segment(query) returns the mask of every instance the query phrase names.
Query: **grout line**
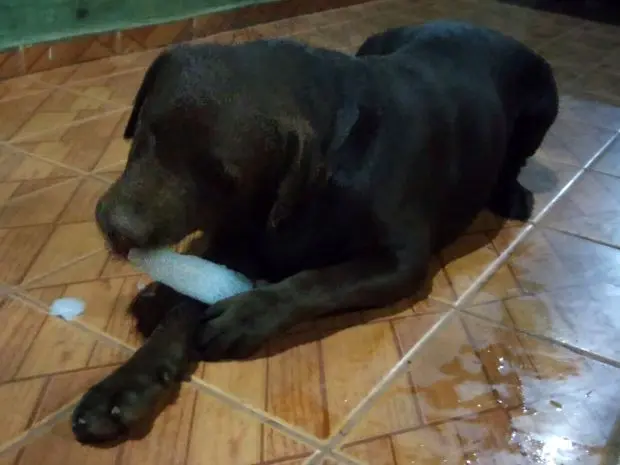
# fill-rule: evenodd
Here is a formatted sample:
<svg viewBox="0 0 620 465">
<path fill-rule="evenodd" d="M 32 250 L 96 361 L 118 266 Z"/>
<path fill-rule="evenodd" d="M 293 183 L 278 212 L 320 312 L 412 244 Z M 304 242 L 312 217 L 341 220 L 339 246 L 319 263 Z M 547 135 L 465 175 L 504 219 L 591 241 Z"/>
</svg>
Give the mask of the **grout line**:
<svg viewBox="0 0 620 465">
<path fill-rule="evenodd" d="M 324 450 L 326 443 L 318 438 L 298 429 L 279 418 L 271 415 L 263 410 L 246 403 L 233 395 L 199 378 L 192 377 L 191 384 L 200 391 L 216 399 L 230 407 L 232 410 L 239 411 L 251 417 L 300 443 L 305 444 L 318 450 Z M 338 451 L 329 452 L 338 460 L 350 465 L 360 465 L 358 462 L 343 454 Z"/>
<path fill-rule="evenodd" d="M 585 172 L 605 154 L 607 150 L 618 138 L 620 134 L 620 130 L 616 130 L 614 135 L 584 164 L 562 188 L 550 202 L 530 221 L 532 225 L 537 225 L 541 220 L 569 189 L 583 176 Z"/>
<path fill-rule="evenodd" d="M 80 320 L 76 319 L 77 320 L 64 321 L 69 325 L 75 329 L 84 331 L 97 340 L 117 350 L 123 351 L 130 355 L 138 349 L 115 337 L 106 331 L 93 326 Z M 14 299 L 19 300 L 32 306 L 34 310 L 38 311 L 46 315 L 50 316 L 48 311 L 49 305 L 36 299 L 29 295 L 18 290 L 16 293 L 9 295 Z"/>
<path fill-rule="evenodd" d="M 77 73 L 77 70 L 62 83 L 55 83 L 46 81 L 40 78 L 41 74 L 45 73 L 45 71 L 30 75 L 35 82 L 44 84 L 52 88 L 66 90 L 72 86 L 87 84 L 92 81 L 103 79 L 110 77 L 115 77 L 136 72 L 140 70 L 144 71 L 149 67 L 148 66 L 136 66 L 132 68 L 125 69 L 102 74 L 93 77 L 89 77 L 80 79 L 72 80 L 71 77 Z M 106 60 L 108 58 L 100 58 L 102 59 L 93 60 L 76 64 L 78 67 L 86 63 L 92 63 Z M 52 71 L 55 69 L 60 69 L 70 67 L 68 66 L 54 68 L 48 71 Z M 135 52 L 139 54 L 143 52 Z M 119 57 L 123 55 L 115 55 Z"/>
<path fill-rule="evenodd" d="M 20 137 L 12 137 L 6 141 L 10 144 L 19 143 L 28 143 L 30 139 L 41 136 L 41 135 L 50 134 L 56 131 L 99 119 L 119 113 L 126 112 L 130 107 L 122 107 L 103 112 L 99 114 L 75 120 L 67 124 L 63 124 L 47 129 L 26 134 Z M 77 96 L 82 97 L 87 97 L 82 94 L 77 94 L 73 93 Z M 16 135 L 21 130 L 23 126 L 17 130 Z M 110 103 L 108 102 L 99 101 L 103 103 Z M 32 113 L 36 113 L 36 110 Z"/>
<path fill-rule="evenodd" d="M 327 452 L 333 450 L 349 432 L 358 417 L 363 415 L 367 409 L 374 404 L 374 399 L 384 391 L 394 378 L 400 374 L 402 367 L 407 365 L 409 361 L 423 344 L 434 335 L 451 316 L 469 303 L 471 299 L 491 277 L 507 260 L 512 253 L 525 239 L 544 216 L 575 183 L 591 165 L 598 160 L 618 137 L 620 131 L 616 131 L 615 135 L 597 151 L 583 167 L 569 180 L 552 200 L 540 211 L 530 223 L 525 226 L 507 248 L 495 259 L 460 297 L 455 302 L 452 309 L 443 317 L 427 332 L 368 394 L 349 415 L 337 434 L 331 437 L 325 449 L 317 451 L 303 465 L 318 465 Z"/>
<path fill-rule="evenodd" d="M 73 166 L 65 164 L 56 160 L 42 156 L 34 152 L 27 151 L 20 147 L 15 145 L 8 141 L 0 141 L 0 146 L 4 146 L 12 151 L 17 155 L 20 155 L 36 159 L 50 165 L 65 169 L 82 176 L 90 175 L 90 173 Z M 28 181 L 33 179 L 24 179 L 10 180 L 10 179 L 5 182 L 17 181 L 15 182 L 24 181 Z M 62 177 L 57 178 L 51 178 L 54 179 L 62 179 Z M 49 178 L 40 178 L 43 179 L 51 179 Z"/>
<path fill-rule="evenodd" d="M 559 346 L 573 353 L 596 361 L 620 369 L 620 361 L 579 347 L 545 335 L 521 328 L 515 324 L 513 326 L 505 324 L 484 316 L 478 313 L 474 313 L 467 309 L 461 309 L 460 311 L 469 316 L 486 322 L 498 327 L 504 328 L 517 333 L 523 334 L 529 337 L 549 343 L 556 346 Z"/>
<path fill-rule="evenodd" d="M 53 184 L 36 190 L 17 197 L 12 197 L 8 199 L 4 202 L 0 204 L 1 207 L 5 207 L 10 206 L 21 201 L 48 191 L 56 188 L 60 186 L 63 186 L 72 182 L 84 180 L 85 176 L 76 175 L 75 177 L 63 178 L 55 178 L 60 180 L 58 182 Z M 25 225 L 4 227 L 1 229 L 16 229 L 25 227 L 39 225 L 36 223 L 34 224 Z M 28 180 L 22 180 L 16 182 L 23 182 Z M 53 224 L 51 223 L 43 223 L 46 224 Z M 43 178 L 42 181 L 47 179 Z"/>
<path fill-rule="evenodd" d="M 615 243 L 606 241 L 607 240 L 588 236 L 568 230 L 565 230 L 553 225 L 540 225 L 537 227 L 543 227 L 546 229 L 559 233 L 581 239 L 591 242 L 598 245 L 615 249 L 620 251 L 620 244 Z"/>
<path fill-rule="evenodd" d="M 325 457 L 326 453 L 320 450 L 316 450 L 306 461 L 304 461 L 302 465 L 320 465 L 321 463 L 323 458 Z"/>
<path fill-rule="evenodd" d="M 120 160 L 109 165 L 105 166 L 92 171 L 91 175 L 103 180 L 109 184 L 111 184 L 113 181 L 102 176 L 101 175 L 105 174 L 109 174 L 114 171 L 122 171 L 124 168 L 127 162 L 126 160 Z"/>
<path fill-rule="evenodd" d="M 25 291 L 29 290 L 43 279 L 57 273 L 85 260 L 94 256 L 102 252 L 106 251 L 105 246 L 95 250 L 88 253 L 75 258 L 69 261 L 54 269 L 36 276 L 27 281 L 24 281 L 19 284 L 19 288 Z M 45 287 L 44 285 L 41 287 Z"/>
<path fill-rule="evenodd" d="M 30 443 L 37 438 L 52 430 L 54 426 L 64 419 L 68 417 L 81 396 L 78 396 L 73 400 L 64 405 L 64 406 L 45 417 L 30 428 L 6 442 L 0 445 L 0 457 L 16 452 L 23 447 Z"/>
<path fill-rule="evenodd" d="M 329 451 L 334 452 L 334 450 L 350 432 L 357 422 L 374 404 L 374 400 L 383 394 L 391 384 L 408 366 L 411 360 L 420 350 L 428 340 L 432 339 L 457 312 L 455 308 L 453 308 L 447 312 L 421 337 L 389 371 L 370 391 L 364 399 L 350 412 L 342 423 L 337 433 L 330 438 L 327 442 L 321 456 L 311 457 L 305 465 L 318 465 L 321 458 Z"/>
<path fill-rule="evenodd" d="M 185 459 L 182 465 L 188 465 L 190 458 L 190 449 L 192 441 L 191 439 L 193 434 L 195 420 L 198 401 L 198 392 L 194 392 L 194 398 L 192 404 L 190 416 L 189 421 L 189 426 L 187 434 L 188 439 L 186 443 L 184 451 L 185 451 Z M 118 463 L 121 463 L 120 459 Z"/>
<path fill-rule="evenodd" d="M 406 373 L 407 383 L 410 389 L 413 400 L 415 410 L 417 415 L 420 419 L 425 418 L 421 407 L 417 389 L 411 373 L 409 371 Z M 398 354 L 399 359 L 402 359 L 404 356 L 402 345 L 395 325 L 393 320 L 388 320 L 391 332 L 392 332 L 393 342 Z"/>
<path fill-rule="evenodd" d="M 52 373 L 32 375 L 23 377 L 16 377 L 8 381 L 1 382 L 0 386 L 11 385 L 9 384 L 33 380 L 46 377 L 51 377 L 60 375 L 64 375 L 82 372 L 83 371 L 91 370 L 114 367 L 118 366 L 122 363 L 118 362 L 109 363 L 91 366 L 87 365 L 81 368 L 76 368 L 64 370 L 55 371 Z"/>
<path fill-rule="evenodd" d="M 434 428 L 457 421 L 474 417 L 497 411 L 502 411 L 518 409 L 522 404 L 511 406 L 507 408 L 498 404 L 497 405 L 473 412 L 469 412 L 447 418 L 444 418 L 423 423 L 413 427 L 402 428 L 384 433 L 377 434 L 365 437 L 362 439 L 356 440 L 346 444 L 345 447 L 348 448 L 370 443 L 383 439 L 390 439 L 393 437 L 429 428 Z"/>
<path fill-rule="evenodd" d="M 474 281 L 467 290 L 464 291 L 454 304 L 454 309 L 459 309 L 469 304 L 469 302 L 476 294 L 480 289 L 505 262 L 516 248 L 531 232 L 534 228 L 534 226 L 530 224 L 526 224 L 516 237 L 507 248 L 503 250 L 501 254 L 490 263 L 485 269 Z"/>
<path fill-rule="evenodd" d="M 276 417 L 271 415 L 263 410 L 246 403 L 242 400 L 210 383 L 193 376 L 190 382 L 197 389 L 226 404 L 234 410 L 243 412 L 260 421 L 266 425 L 272 427 L 278 431 L 283 433 L 295 440 L 306 444 L 318 449 L 322 448 L 324 444 L 320 439 L 306 433 Z"/>
<path fill-rule="evenodd" d="M 533 219 L 531 219 L 523 229 L 505 250 L 493 261 L 464 293 L 456 301 L 454 307 L 459 309 L 469 304 L 471 299 L 491 277 L 507 260 L 512 253 L 539 224 L 544 217 L 584 174 L 588 168 L 598 160 L 616 140 L 620 134 L 620 131 L 616 131 L 615 135 L 610 138 L 573 176 Z"/>
</svg>

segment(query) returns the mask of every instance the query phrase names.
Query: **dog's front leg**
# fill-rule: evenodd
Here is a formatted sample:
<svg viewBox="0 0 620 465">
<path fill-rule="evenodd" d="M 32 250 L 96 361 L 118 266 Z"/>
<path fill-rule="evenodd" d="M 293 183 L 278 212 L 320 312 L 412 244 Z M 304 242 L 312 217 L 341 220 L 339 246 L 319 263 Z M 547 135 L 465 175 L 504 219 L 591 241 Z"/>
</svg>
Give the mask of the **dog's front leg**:
<svg viewBox="0 0 620 465">
<path fill-rule="evenodd" d="M 191 343 L 196 326 L 205 310 L 206 306 L 190 299 L 186 299 L 167 312 L 163 321 L 139 350 L 122 366 L 87 392 L 77 406 L 73 414 L 72 425 L 75 436 L 81 443 L 97 443 L 123 439 L 141 426 L 147 426 L 157 412 L 159 407 L 176 394 L 182 380 L 190 374 L 192 367 L 192 361 L 196 360 L 191 351 Z"/>
<path fill-rule="evenodd" d="M 382 306 L 392 303 L 415 292 L 425 276 L 429 257 L 428 253 L 420 253 L 417 257 L 405 264 L 394 258 L 385 257 L 361 259 L 322 269 L 301 272 L 281 282 L 260 288 L 216 303 L 205 312 L 197 337 L 196 346 L 202 360 L 214 360 L 244 358 L 257 351 L 269 337 L 298 323 L 337 311 Z"/>
</svg>

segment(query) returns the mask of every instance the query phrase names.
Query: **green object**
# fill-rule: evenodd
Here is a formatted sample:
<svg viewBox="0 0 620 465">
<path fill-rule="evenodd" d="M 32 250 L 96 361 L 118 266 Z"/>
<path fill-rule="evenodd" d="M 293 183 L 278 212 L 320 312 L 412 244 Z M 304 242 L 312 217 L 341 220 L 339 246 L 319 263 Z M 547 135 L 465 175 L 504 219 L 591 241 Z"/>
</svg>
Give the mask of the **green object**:
<svg viewBox="0 0 620 465">
<path fill-rule="evenodd" d="M 270 0 L 0 0 L 0 50 L 19 46 L 51 41 L 89 34 L 103 33 L 143 26 L 164 23 L 216 12 L 229 10 L 253 4 L 266 3 Z"/>
</svg>

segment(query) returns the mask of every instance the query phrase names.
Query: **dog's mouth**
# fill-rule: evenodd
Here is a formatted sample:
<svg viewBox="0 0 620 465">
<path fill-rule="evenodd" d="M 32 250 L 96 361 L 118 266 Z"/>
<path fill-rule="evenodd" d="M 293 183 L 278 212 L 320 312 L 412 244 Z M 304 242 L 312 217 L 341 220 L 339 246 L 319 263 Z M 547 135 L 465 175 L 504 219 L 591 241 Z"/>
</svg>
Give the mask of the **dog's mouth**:
<svg viewBox="0 0 620 465">
<path fill-rule="evenodd" d="M 112 258 L 121 261 L 128 261 L 130 251 L 137 248 L 146 250 L 159 248 L 162 247 L 168 247 L 180 253 L 190 253 L 194 244 L 205 236 L 202 231 L 196 231 L 189 234 L 179 241 L 168 246 L 164 245 L 153 246 L 147 245 L 139 247 L 122 241 L 113 241 L 106 237 L 106 247 Z"/>
</svg>

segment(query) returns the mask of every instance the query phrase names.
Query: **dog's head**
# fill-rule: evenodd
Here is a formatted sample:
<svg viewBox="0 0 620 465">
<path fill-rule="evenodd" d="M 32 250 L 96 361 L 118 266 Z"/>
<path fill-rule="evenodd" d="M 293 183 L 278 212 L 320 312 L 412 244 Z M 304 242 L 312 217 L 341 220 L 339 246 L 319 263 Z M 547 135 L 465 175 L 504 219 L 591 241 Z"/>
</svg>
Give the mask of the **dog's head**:
<svg viewBox="0 0 620 465">
<path fill-rule="evenodd" d="M 163 52 L 148 69 L 136 98 L 125 131 L 125 138 L 132 141 L 127 163 L 121 176 L 99 200 L 96 210 L 96 220 L 113 251 L 124 256 L 132 247 L 153 248 L 174 244 L 196 230 L 203 230 L 208 235 L 225 224 L 250 216 L 274 225 L 287 216 L 309 185 L 325 178 L 318 155 L 322 142 L 315 137 L 314 130 L 284 93 L 265 90 L 244 67 L 240 70 L 221 48 L 215 57 L 195 57 L 188 49 Z M 356 119 L 348 117 L 346 125 L 352 126 Z"/>
</svg>

